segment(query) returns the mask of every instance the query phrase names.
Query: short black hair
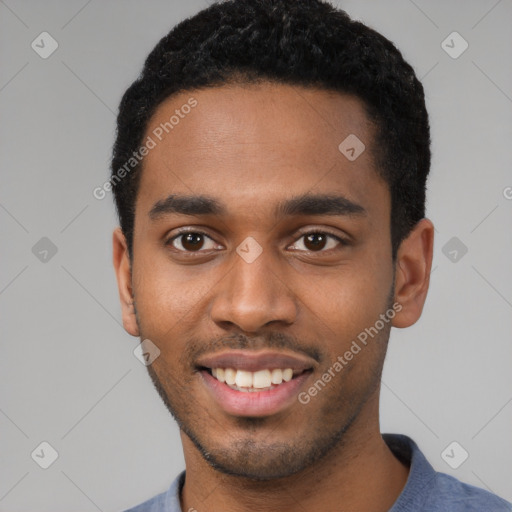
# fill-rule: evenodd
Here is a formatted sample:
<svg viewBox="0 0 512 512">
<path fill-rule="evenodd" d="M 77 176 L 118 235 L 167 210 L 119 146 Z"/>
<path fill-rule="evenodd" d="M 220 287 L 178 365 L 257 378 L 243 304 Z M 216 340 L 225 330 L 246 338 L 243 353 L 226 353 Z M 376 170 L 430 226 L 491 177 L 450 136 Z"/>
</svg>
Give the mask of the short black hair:
<svg viewBox="0 0 512 512">
<path fill-rule="evenodd" d="M 178 24 L 162 38 L 148 56 L 141 73 L 123 95 L 117 119 L 117 133 L 111 163 L 111 182 L 122 231 L 126 237 L 129 254 L 132 260 L 135 205 L 143 160 L 120 179 L 118 172 L 142 144 L 149 120 L 163 101 L 172 95 L 184 91 L 235 83 L 255 83 L 268 82 L 318 88 L 357 96 L 363 103 L 367 116 L 376 128 L 373 151 L 377 173 L 388 183 L 391 199 L 391 239 L 393 260 L 401 242 L 425 215 L 425 198 L 426 182 L 430 167 L 430 130 L 423 89 L 412 68 L 403 58 L 400 52 L 387 38 L 360 22 L 351 19 L 345 12 L 322 0 L 225 0 L 214 4 Z"/>
</svg>

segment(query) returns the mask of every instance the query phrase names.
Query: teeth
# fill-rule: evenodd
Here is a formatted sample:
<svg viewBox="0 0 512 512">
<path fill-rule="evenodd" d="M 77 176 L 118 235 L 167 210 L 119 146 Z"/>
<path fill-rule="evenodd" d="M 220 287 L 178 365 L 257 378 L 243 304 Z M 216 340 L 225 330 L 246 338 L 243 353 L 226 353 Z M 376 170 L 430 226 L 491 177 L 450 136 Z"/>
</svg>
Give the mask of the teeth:
<svg viewBox="0 0 512 512">
<path fill-rule="evenodd" d="M 272 383 L 271 378 L 271 372 L 268 370 L 261 370 L 253 373 L 253 387 L 258 389 L 270 387 Z"/>
<path fill-rule="evenodd" d="M 221 382 L 225 382 L 225 370 L 221 368 L 217 368 L 219 369 L 216 369 L 216 373 L 214 376 Z"/>
<path fill-rule="evenodd" d="M 236 375 L 235 384 L 239 387 L 244 387 L 248 388 L 252 387 L 253 383 L 253 376 L 252 372 L 237 370 Z"/>
<path fill-rule="evenodd" d="M 211 372 L 214 377 L 221 382 L 225 382 L 229 386 L 240 391 L 254 391 L 270 389 L 284 382 L 290 381 L 293 377 L 293 370 L 290 368 L 269 370 L 269 369 L 260 370 L 253 372 L 242 370 L 236 370 L 232 368 L 212 368 Z"/>
<path fill-rule="evenodd" d="M 287 382 L 291 380 L 293 376 L 293 370 L 289 368 L 283 370 L 283 380 Z"/>
<path fill-rule="evenodd" d="M 272 369 L 271 380 L 272 384 L 281 384 L 283 379 L 283 373 L 281 369 L 274 369 L 273 371 Z"/>
<path fill-rule="evenodd" d="M 230 385 L 234 385 L 236 381 L 236 377 L 237 371 L 231 368 L 226 368 L 224 371 L 225 380 L 226 384 Z"/>
</svg>

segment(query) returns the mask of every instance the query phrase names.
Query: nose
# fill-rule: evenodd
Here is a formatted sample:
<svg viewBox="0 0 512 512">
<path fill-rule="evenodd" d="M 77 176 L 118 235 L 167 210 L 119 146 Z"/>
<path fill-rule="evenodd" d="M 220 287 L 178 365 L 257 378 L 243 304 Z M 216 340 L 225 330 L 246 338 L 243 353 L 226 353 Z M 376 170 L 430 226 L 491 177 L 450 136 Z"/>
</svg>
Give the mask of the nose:
<svg viewBox="0 0 512 512">
<path fill-rule="evenodd" d="M 295 322 L 298 312 L 298 302 L 295 295 L 286 282 L 286 269 L 275 261 L 270 252 L 264 251 L 254 262 L 248 263 L 236 254 L 234 264 L 218 285 L 217 290 L 212 301 L 210 312 L 213 321 L 223 328 L 238 327 L 241 331 L 254 333 L 271 323 L 289 325 Z"/>
</svg>

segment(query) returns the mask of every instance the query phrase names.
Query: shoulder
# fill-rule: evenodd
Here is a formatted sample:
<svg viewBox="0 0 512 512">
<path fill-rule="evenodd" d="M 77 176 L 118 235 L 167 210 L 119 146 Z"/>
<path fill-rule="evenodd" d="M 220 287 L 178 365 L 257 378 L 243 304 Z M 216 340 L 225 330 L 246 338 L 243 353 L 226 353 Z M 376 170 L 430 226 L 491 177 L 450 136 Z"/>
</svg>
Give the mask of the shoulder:
<svg viewBox="0 0 512 512">
<path fill-rule="evenodd" d="M 412 510 L 419 512 L 512 512 L 512 505 L 496 495 L 472 485 L 464 483 L 457 479 L 445 473 L 435 471 L 415 442 L 407 436 L 394 434 L 383 434 L 383 438 L 396 457 L 403 463 L 410 467 L 409 476 L 405 486 L 390 512 L 408 512 Z"/>
<path fill-rule="evenodd" d="M 185 470 L 175 478 L 175 479 L 170 486 L 167 491 L 157 495 L 146 501 L 134 507 L 124 511 L 125 512 L 181 512 L 180 501 L 180 494 L 185 478 Z"/>
<path fill-rule="evenodd" d="M 136 506 L 124 511 L 125 512 L 163 512 L 165 509 L 165 503 L 167 491 L 166 491 Z"/>
<path fill-rule="evenodd" d="M 451 476 L 443 473 L 437 472 L 432 482 L 431 490 L 426 497 L 425 509 L 434 512 L 443 510 L 453 512 L 480 512 L 484 511 L 501 512 L 512 512 L 512 505 L 500 497 L 485 490 L 462 482 Z"/>
</svg>

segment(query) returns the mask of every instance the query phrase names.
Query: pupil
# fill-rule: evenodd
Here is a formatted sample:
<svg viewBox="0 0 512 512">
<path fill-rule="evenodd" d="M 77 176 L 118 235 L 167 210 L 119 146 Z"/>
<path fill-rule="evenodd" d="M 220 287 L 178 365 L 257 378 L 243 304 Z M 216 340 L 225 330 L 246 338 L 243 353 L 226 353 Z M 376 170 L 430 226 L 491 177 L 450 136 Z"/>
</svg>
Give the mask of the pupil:
<svg viewBox="0 0 512 512">
<path fill-rule="evenodd" d="M 316 250 L 321 249 L 325 246 L 326 236 L 320 233 L 315 233 L 307 235 L 306 239 L 306 243 L 305 245 L 309 248 L 307 249 Z M 308 246 L 308 244 L 311 244 L 311 247 Z"/>
<path fill-rule="evenodd" d="M 195 250 L 200 249 L 203 244 L 202 235 L 194 233 L 190 233 L 185 235 L 184 240 L 181 244 L 187 249 Z"/>
</svg>

